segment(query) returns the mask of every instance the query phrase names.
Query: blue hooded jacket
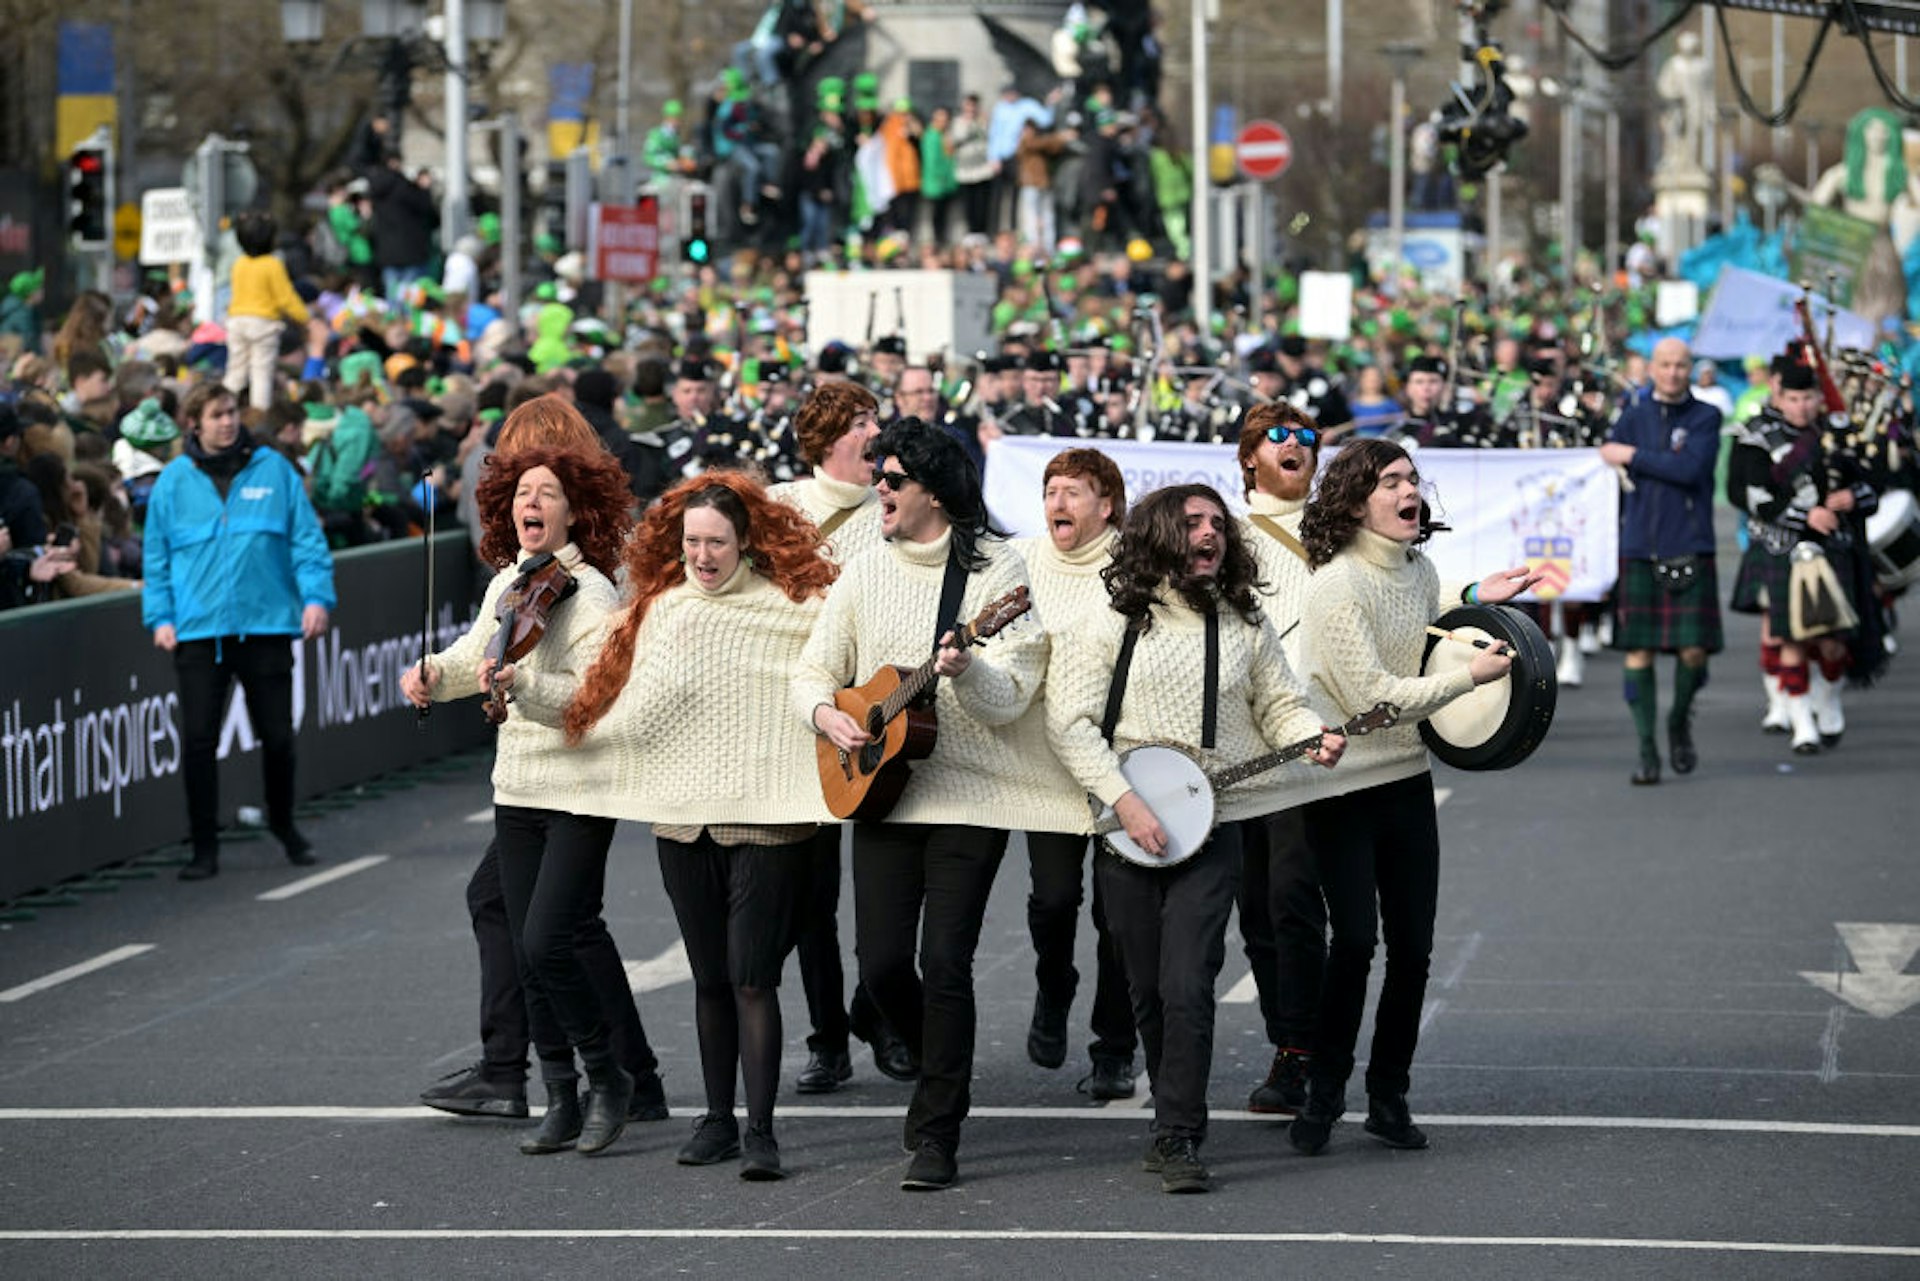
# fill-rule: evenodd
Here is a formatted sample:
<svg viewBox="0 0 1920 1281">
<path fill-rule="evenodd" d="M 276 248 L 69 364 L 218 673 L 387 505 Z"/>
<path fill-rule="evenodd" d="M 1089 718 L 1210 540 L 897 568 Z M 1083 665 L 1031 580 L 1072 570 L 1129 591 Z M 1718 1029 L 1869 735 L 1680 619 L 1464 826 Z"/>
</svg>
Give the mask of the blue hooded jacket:
<svg viewBox="0 0 1920 1281">
<path fill-rule="evenodd" d="M 212 479 L 188 456 L 177 457 L 163 469 L 150 497 L 144 536 L 143 622 L 149 631 L 171 623 L 180 642 L 230 636 L 299 635 L 304 606 L 318 604 L 332 611 L 336 603 L 330 550 L 297 470 L 274 450 L 257 447 L 231 481 L 224 501 Z"/>
<path fill-rule="evenodd" d="M 1666 402 L 1649 395 L 1632 402 L 1615 423 L 1608 440 L 1634 446 L 1637 452 L 1626 470 L 1636 488 L 1621 495 L 1620 555 L 1626 560 L 1713 553 L 1716 545 L 1713 526 L 1714 480 L 1720 444 L 1721 412 L 1689 394 L 1683 402 Z"/>
</svg>

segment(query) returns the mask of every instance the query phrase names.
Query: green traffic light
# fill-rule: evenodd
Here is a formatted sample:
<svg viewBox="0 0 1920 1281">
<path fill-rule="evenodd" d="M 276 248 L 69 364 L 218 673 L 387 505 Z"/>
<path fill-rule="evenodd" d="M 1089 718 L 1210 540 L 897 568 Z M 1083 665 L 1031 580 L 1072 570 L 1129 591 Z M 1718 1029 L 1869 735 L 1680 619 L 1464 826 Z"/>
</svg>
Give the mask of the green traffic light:
<svg viewBox="0 0 1920 1281">
<path fill-rule="evenodd" d="M 687 247 L 687 258 L 696 263 L 705 263 L 709 257 L 709 246 L 707 241 L 703 239 L 695 239 L 688 242 Z"/>
</svg>

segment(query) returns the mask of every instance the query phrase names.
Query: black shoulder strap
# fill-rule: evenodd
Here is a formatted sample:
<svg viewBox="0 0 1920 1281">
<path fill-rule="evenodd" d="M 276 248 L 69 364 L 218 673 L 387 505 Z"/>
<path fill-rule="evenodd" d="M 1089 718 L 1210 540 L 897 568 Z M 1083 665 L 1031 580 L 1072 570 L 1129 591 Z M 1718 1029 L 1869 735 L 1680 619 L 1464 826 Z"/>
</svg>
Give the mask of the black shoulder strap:
<svg viewBox="0 0 1920 1281">
<path fill-rule="evenodd" d="M 951 552 L 944 573 L 940 600 L 936 616 L 936 623 L 932 644 L 937 649 L 941 637 L 957 626 L 968 573 L 957 554 Z"/>
<path fill-rule="evenodd" d="M 1103 738 L 1111 745 L 1121 711 L 1133 654 L 1139 635 L 1139 627 L 1130 623 L 1125 631 L 1110 683 L 1103 717 L 1102 732 Z"/>
<path fill-rule="evenodd" d="M 1215 747 L 1220 669 L 1220 638 L 1218 609 L 1208 609 L 1205 619 L 1205 643 L 1202 748 L 1210 750 Z"/>
</svg>

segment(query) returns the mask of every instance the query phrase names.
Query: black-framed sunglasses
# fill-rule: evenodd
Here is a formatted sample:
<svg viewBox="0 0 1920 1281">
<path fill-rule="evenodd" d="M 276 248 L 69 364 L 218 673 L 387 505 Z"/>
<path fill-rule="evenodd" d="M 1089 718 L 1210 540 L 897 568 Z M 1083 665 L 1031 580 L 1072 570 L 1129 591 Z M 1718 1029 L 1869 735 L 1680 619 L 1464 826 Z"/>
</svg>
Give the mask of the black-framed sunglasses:
<svg viewBox="0 0 1920 1281">
<path fill-rule="evenodd" d="M 1302 446 L 1310 449 L 1316 447 L 1319 437 L 1319 432 L 1312 428 L 1277 425 L 1268 428 L 1265 434 L 1267 440 L 1277 444 L 1284 444 L 1296 436 Z"/>
<path fill-rule="evenodd" d="M 884 483 L 890 489 L 898 493 L 906 484 L 915 482 L 915 478 L 903 472 L 884 470 L 876 466 L 872 472 L 872 484 L 877 487 Z"/>
</svg>

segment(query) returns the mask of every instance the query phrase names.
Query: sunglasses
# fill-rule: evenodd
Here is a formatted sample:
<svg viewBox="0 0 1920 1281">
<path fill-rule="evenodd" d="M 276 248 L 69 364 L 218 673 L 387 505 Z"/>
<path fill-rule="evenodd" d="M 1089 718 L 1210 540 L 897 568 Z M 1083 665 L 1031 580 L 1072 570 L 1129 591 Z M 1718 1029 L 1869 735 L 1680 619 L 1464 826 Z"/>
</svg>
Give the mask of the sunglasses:
<svg viewBox="0 0 1920 1281">
<path fill-rule="evenodd" d="M 888 488 L 896 492 L 900 491 L 905 485 L 915 482 L 915 478 L 902 472 L 884 470 L 876 467 L 872 472 L 872 482 L 875 487 L 885 484 Z"/>
<path fill-rule="evenodd" d="M 1302 446 L 1310 449 L 1316 446 L 1319 438 L 1319 432 L 1314 428 L 1282 426 L 1269 427 L 1265 432 L 1266 439 L 1274 443 L 1283 444 L 1296 437 Z"/>
</svg>

